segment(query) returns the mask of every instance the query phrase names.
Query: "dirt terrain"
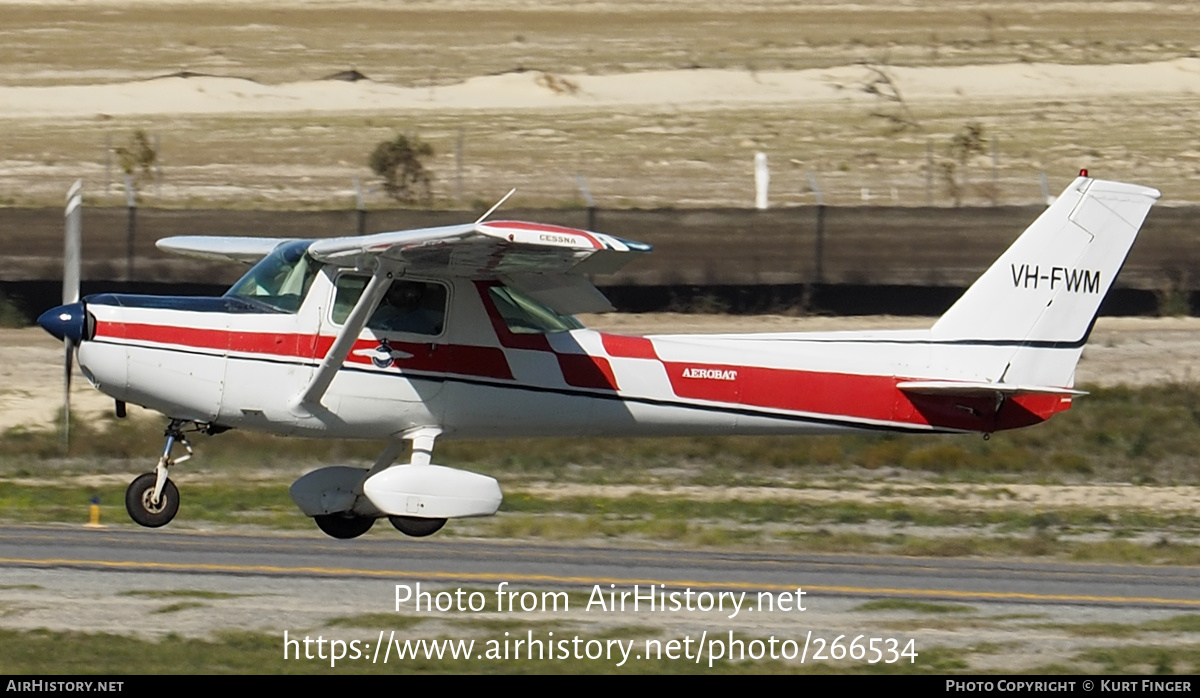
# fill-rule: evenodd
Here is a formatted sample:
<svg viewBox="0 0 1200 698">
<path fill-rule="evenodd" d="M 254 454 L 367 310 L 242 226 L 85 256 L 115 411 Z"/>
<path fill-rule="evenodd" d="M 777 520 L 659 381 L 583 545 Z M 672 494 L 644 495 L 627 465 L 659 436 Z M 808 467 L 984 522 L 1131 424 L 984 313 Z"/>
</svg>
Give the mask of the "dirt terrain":
<svg viewBox="0 0 1200 698">
<path fill-rule="evenodd" d="M 1200 141 L 1188 125 L 1196 121 L 1200 75 L 1195 31 L 1200 6 L 1167 2 L 857 2 L 792 3 L 762 0 L 735 4 L 665 0 L 645 3 L 451 0 L 434 4 L 292 0 L 273 4 L 269 13 L 241 0 L 197 2 L 3 1 L 0 49 L 0 205 L 58 204 L 70 182 L 83 177 L 89 199 L 115 205 L 125 200 L 120 153 L 144 130 L 159 157 L 152 169 L 134 172 L 141 199 L 154 206 L 343 207 L 354 201 L 356 179 L 373 207 L 389 205 L 365 164 L 374 145 L 399 133 L 416 135 L 433 146 L 434 207 L 487 205 L 515 185 L 514 205 L 581 206 L 589 193 L 603 207 L 753 205 L 753 155 L 765 151 L 772 167 L 772 206 L 814 203 L 813 183 L 828 204 L 1032 204 L 1057 191 L 1080 169 L 1162 188 L 1166 203 L 1200 200 Z"/>
</svg>

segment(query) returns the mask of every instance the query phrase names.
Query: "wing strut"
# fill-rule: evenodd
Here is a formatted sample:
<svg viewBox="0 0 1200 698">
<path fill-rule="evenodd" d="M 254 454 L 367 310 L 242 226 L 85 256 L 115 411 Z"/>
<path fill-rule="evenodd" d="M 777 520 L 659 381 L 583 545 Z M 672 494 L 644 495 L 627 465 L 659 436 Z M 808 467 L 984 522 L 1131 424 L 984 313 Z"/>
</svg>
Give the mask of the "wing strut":
<svg viewBox="0 0 1200 698">
<path fill-rule="evenodd" d="M 384 295 L 393 277 L 390 267 L 381 261 L 356 304 L 350 313 L 337 337 L 304 391 L 293 400 L 290 407 L 293 412 L 311 412 L 313 407 L 318 406 L 330 384 L 345 360 L 372 313 Z"/>
</svg>

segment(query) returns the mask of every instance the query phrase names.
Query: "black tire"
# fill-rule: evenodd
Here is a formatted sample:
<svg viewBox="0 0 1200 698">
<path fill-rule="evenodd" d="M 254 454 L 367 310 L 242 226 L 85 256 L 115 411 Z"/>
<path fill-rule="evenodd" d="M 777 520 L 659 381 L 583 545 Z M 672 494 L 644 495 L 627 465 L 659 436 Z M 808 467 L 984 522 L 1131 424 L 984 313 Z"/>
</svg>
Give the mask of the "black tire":
<svg viewBox="0 0 1200 698">
<path fill-rule="evenodd" d="M 371 529 L 375 522 L 374 518 L 361 517 L 346 513 L 333 513 L 335 514 L 317 515 L 313 517 L 318 528 L 329 536 L 340 539 L 351 539 L 361 536 Z"/>
<path fill-rule="evenodd" d="M 156 528 L 168 524 L 177 514 L 180 503 L 179 493 L 175 484 L 168 478 L 165 483 L 160 500 L 157 506 L 151 502 L 157 478 L 155 473 L 146 473 L 135 478 L 126 491 L 125 504 L 129 515 L 133 521 L 144 527 Z"/>
<path fill-rule="evenodd" d="M 424 518 L 392 515 L 387 518 L 397 530 L 411 537 L 425 537 L 437 532 L 446 524 L 447 520 L 443 518 Z"/>
</svg>

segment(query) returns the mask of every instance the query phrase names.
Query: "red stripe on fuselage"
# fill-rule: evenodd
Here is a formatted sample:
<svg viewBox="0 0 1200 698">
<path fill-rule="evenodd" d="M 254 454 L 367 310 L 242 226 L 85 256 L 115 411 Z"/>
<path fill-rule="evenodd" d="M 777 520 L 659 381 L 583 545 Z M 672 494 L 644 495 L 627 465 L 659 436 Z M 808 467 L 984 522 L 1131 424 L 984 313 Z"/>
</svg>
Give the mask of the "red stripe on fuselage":
<svg viewBox="0 0 1200 698">
<path fill-rule="evenodd" d="M 651 340 L 641 337 L 624 336 L 601 333 L 601 340 L 606 352 L 612 357 L 619 358 L 627 358 L 659 360 L 658 356 Z"/>
<path fill-rule="evenodd" d="M 265 355 L 314 360 L 322 360 L 336 339 L 332 336 L 285 333 L 259 333 L 236 330 L 203 329 L 141 323 L 101 322 L 97 323 L 96 336 L 172 345 L 230 353 Z M 512 374 L 502 350 L 494 347 L 389 341 L 391 348 L 413 355 L 407 358 L 395 358 L 393 367 L 400 370 L 414 370 L 513 380 Z M 372 350 L 379 346 L 380 341 L 359 339 L 355 343 L 345 362 L 360 365 L 373 365 L 370 356 L 356 355 L 355 351 Z"/>
<path fill-rule="evenodd" d="M 922 425 L 945 429 L 990 432 L 1027 426 L 1044 421 L 1057 412 L 1070 408 L 1070 402 L 1059 395 L 1028 394 L 1011 397 L 999 403 L 994 396 L 919 395 L 903 392 L 895 386 L 907 378 L 729 365 L 702 364 L 682 362 L 663 362 L 674 392 L 681 397 L 793 412 L 864 420 Z"/>
<path fill-rule="evenodd" d="M 661 361 L 649 339 L 601 334 L 603 346 L 612 357 L 654 360 L 664 367 L 676 397 L 734 406 L 743 406 L 874 422 L 922 425 L 948 429 L 988 432 L 1033 425 L 1071 407 L 1071 400 L 1055 394 L 1023 394 L 1004 400 L 998 413 L 994 397 L 909 394 L 896 388 L 896 384 L 909 378 L 821 372 L 725 364 Z M 146 324 L 99 321 L 95 336 L 158 343 L 196 349 L 320 360 L 330 350 L 334 336 L 245 332 Z M 394 342 L 390 346 L 413 356 L 394 359 L 394 369 L 514 380 L 504 350 L 494 347 Z M 565 382 L 574 387 L 617 391 L 619 385 L 607 358 L 555 352 L 544 335 L 515 335 L 508 331 L 481 284 L 486 306 L 501 343 L 508 348 L 544 351 L 555 354 Z M 370 356 L 354 355 L 354 351 L 379 347 L 378 340 L 358 340 L 346 362 L 366 366 L 372 365 Z"/>
</svg>

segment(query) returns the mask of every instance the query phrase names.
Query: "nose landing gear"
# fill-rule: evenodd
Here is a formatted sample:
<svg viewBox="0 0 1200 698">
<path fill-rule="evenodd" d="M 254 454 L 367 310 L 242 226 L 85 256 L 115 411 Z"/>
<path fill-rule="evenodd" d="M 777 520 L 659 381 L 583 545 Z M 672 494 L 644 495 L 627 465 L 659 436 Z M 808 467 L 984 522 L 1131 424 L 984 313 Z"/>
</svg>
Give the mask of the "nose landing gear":
<svg viewBox="0 0 1200 698">
<path fill-rule="evenodd" d="M 168 477 L 169 467 L 189 460 L 193 454 L 193 449 L 183 430 L 184 424 L 189 424 L 188 420 L 172 419 L 164 433 L 166 440 L 163 452 L 153 472 L 145 473 L 135 478 L 127 489 L 125 499 L 126 509 L 132 520 L 142 526 L 154 528 L 163 526 L 170 522 L 178 512 L 180 500 L 178 488 Z M 202 431 L 206 433 L 217 433 L 213 426 L 192 422 L 192 431 Z M 184 447 L 186 454 L 178 458 L 172 458 L 171 453 L 177 443 Z"/>
</svg>

